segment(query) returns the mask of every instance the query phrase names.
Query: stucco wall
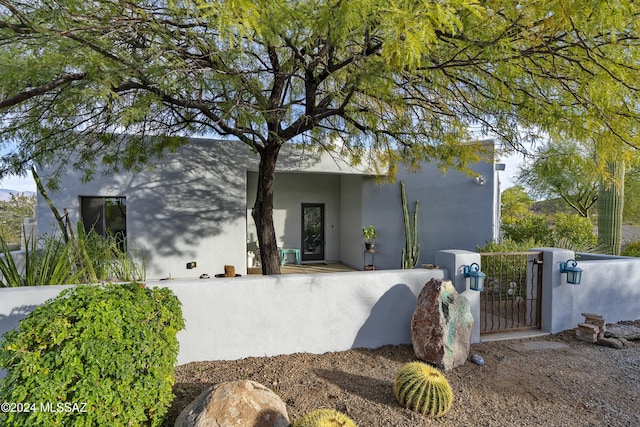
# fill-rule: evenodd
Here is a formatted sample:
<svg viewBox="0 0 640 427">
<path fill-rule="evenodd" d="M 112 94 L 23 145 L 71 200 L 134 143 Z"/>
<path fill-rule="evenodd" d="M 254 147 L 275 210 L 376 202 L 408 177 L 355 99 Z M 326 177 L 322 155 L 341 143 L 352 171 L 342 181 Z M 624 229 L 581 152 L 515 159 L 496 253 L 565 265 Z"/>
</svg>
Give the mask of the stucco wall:
<svg viewBox="0 0 640 427">
<path fill-rule="evenodd" d="M 74 225 L 79 219 L 79 196 L 126 197 L 128 247 L 147 253 L 147 279 L 172 278 L 196 278 L 204 273 L 212 276 L 223 272 L 224 265 L 234 265 L 239 274 L 246 274 L 247 250 L 255 247 L 257 238 L 250 211 L 254 203 L 258 157 L 240 142 L 196 139 L 142 172 L 121 172 L 105 176 L 98 170 L 93 181 L 82 183 L 77 173 L 69 171 L 61 177 L 60 190 L 49 192 L 54 204 L 61 211 L 66 208 Z M 325 261 L 339 260 L 357 268 L 364 268 L 362 226 L 375 225 L 378 235 L 375 263 L 378 270 L 399 268 L 404 239 L 403 219 L 398 182 L 382 185 L 377 184 L 366 168 L 353 168 L 343 160 L 327 155 L 319 157 L 293 147 L 283 147 L 279 160 L 274 189 L 276 235 L 281 248 L 301 248 L 301 203 L 325 203 Z M 396 179 L 405 181 L 411 211 L 416 199 L 420 200 L 419 229 L 422 252 L 419 264 L 434 262 L 436 250 L 454 247 L 471 250 L 493 237 L 495 210 L 494 164 L 481 162 L 471 167 L 484 178 L 485 185 L 478 185 L 471 176 L 452 171 L 445 175 L 434 164 L 424 164 L 421 173 L 411 173 L 401 167 Z M 39 198 L 37 212 L 39 234 L 53 232 L 57 227 L 48 206 Z M 186 269 L 187 263 L 197 262 L 197 269 Z M 47 169 L 42 168 L 41 175 L 46 181 Z"/>
<path fill-rule="evenodd" d="M 341 179 L 341 211 L 340 258 L 343 263 L 357 269 L 362 269 L 364 264 L 362 252 L 364 248 L 363 246 L 362 227 L 362 196 L 363 177 L 359 176 L 343 176 Z"/>
<path fill-rule="evenodd" d="M 430 278 L 450 278 L 459 292 L 468 299 L 475 321 L 472 342 L 479 342 L 479 293 L 468 289 L 468 280 L 463 277 L 462 266 L 479 261 L 479 254 L 461 250 L 448 250 L 437 253 L 436 261 L 446 268 L 439 270 L 417 269 L 307 275 L 258 276 L 228 279 L 149 281 L 148 286 L 169 287 L 181 301 L 187 328 L 178 335 L 180 343 L 179 364 L 200 360 L 215 360 L 303 352 L 321 353 L 359 347 L 376 347 L 388 344 L 410 343 L 410 322 L 420 290 Z M 566 284 L 566 276 L 560 273 L 560 263 L 574 257 L 573 251 L 543 248 L 544 253 L 542 330 L 555 333 L 574 328 L 583 320 L 581 313 L 590 312 L 603 315 L 608 323 L 640 319 L 640 287 L 637 279 L 640 275 L 640 259 L 615 259 L 580 261 L 579 265 L 584 271 L 581 285 Z M 50 298 L 57 296 L 66 286 L 46 286 L 42 287 L 0 288 L 0 335 L 17 326 L 19 320 Z"/>
<path fill-rule="evenodd" d="M 68 209 L 72 225 L 79 221 L 79 196 L 126 197 L 127 213 L 127 231 L 129 247 L 145 251 L 148 257 L 147 270 L 148 278 L 198 276 L 203 273 L 214 274 L 223 272 L 224 264 L 244 266 L 246 262 L 246 228 L 245 215 L 246 181 L 235 177 L 245 174 L 245 165 L 251 158 L 238 152 L 229 144 L 221 144 L 212 150 L 203 144 L 190 144 L 187 148 L 167 157 L 157 164 L 155 170 L 145 170 L 138 173 L 126 172 L 104 176 L 98 173 L 95 179 L 83 184 L 76 172 L 70 171 L 62 177 L 59 191 L 50 192 L 50 196 L 58 210 Z M 37 211 L 39 234 L 57 230 L 53 216 L 46 204 L 39 198 Z M 198 266 L 196 270 L 186 270 L 186 262 L 196 261 Z M 46 178 L 46 169 L 40 174 Z"/>
<path fill-rule="evenodd" d="M 130 247 L 147 253 L 147 279 L 193 277 L 206 273 L 211 276 L 223 272 L 224 265 L 235 265 L 237 273 L 246 274 L 247 246 L 253 237 L 247 234 L 247 211 L 254 203 L 247 201 L 247 194 L 254 196 L 255 186 L 247 188 L 247 171 L 257 171 L 258 157 L 240 142 L 200 139 L 193 139 L 190 143 L 141 172 L 121 172 L 105 175 L 99 170 L 92 181 L 83 184 L 78 173 L 69 171 L 62 175 L 59 190 L 48 193 L 59 211 L 68 210 L 73 225 L 79 220 L 79 196 L 126 197 L 127 209 L 127 233 Z M 285 246 L 299 247 L 300 199 L 327 203 L 327 230 L 331 243 L 327 247 L 327 260 L 339 260 L 339 175 L 328 174 L 366 174 L 366 168 L 355 168 L 340 160 L 329 156 L 317 157 L 308 152 L 286 146 L 279 157 L 277 182 L 276 205 L 279 209 L 274 217 L 278 225 L 279 238 Z M 58 229 L 53 216 L 45 202 L 39 197 L 37 210 L 39 234 L 50 233 Z M 44 166 L 40 172 L 45 182 L 50 171 Z M 197 262 L 197 269 L 186 269 L 187 262 Z M 292 185 L 292 195 L 281 190 L 285 185 Z M 312 176 L 287 173 L 291 171 L 305 171 Z"/>
<path fill-rule="evenodd" d="M 585 320 L 581 313 L 593 313 L 603 315 L 607 323 L 616 323 L 623 320 L 636 320 L 640 318 L 640 258 L 603 257 L 599 259 L 579 260 L 577 266 L 583 269 L 581 284 L 575 285 L 566 283 L 566 274 L 560 274 L 560 264 L 576 257 L 572 251 L 542 247 L 543 253 L 543 261 L 542 330 L 555 333 L 574 328 Z"/>
<path fill-rule="evenodd" d="M 399 181 L 405 182 L 409 214 L 412 219 L 416 200 L 419 200 L 418 223 L 419 242 L 421 246 L 421 254 L 418 265 L 425 263 L 434 263 L 437 251 L 450 248 L 456 248 L 473 251 L 477 246 L 492 240 L 494 233 L 494 167 L 492 163 L 481 162 L 473 165 L 472 169 L 484 178 L 484 185 L 479 185 L 472 176 L 456 171 L 450 171 L 445 174 L 434 165 L 425 165 L 419 173 L 413 173 L 404 168 L 399 169 L 396 183 L 382 185 L 376 184 L 373 178 L 365 180 L 363 190 L 362 225 L 375 225 L 377 232 L 376 248 L 379 252 L 376 256 L 377 267 L 385 269 L 401 267 L 401 252 L 405 245 L 405 235 Z"/>
<path fill-rule="evenodd" d="M 178 334 L 180 345 L 179 364 L 200 360 L 221 360 L 302 352 L 321 353 L 361 347 L 374 348 L 384 345 L 411 343 L 410 324 L 419 293 L 426 282 L 432 278 L 444 278 L 448 272 L 441 270 L 417 270 L 335 273 L 312 275 L 253 276 L 232 279 L 216 278 L 201 280 L 148 281 L 146 286 L 158 286 L 170 288 L 181 301 L 186 328 Z M 43 287 L 0 288 L 0 335 L 16 327 L 19 320 L 50 298 L 57 296 L 66 286 L 47 286 Z"/>
</svg>

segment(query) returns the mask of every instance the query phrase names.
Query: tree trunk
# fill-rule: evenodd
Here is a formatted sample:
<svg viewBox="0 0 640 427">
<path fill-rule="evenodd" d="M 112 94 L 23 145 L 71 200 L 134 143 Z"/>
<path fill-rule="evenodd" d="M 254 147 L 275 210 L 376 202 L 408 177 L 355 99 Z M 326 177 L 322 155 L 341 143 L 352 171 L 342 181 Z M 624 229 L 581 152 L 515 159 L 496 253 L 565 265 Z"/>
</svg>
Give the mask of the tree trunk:
<svg viewBox="0 0 640 427">
<path fill-rule="evenodd" d="M 614 255 L 619 255 L 621 251 L 622 233 L 622 225 L 624 194 L 625 165 L 623 161 L 608 163 L 608 169 L 611 175 L 611 182 L 606 183 L 601 181 L 598 199 L 598 243 L 606 253 Z"/>
<path fill-rule="evenodd" d="M 267 275 L 280 274 L 280 258 L 278 250 L 273 219 L 273 186 L 275 175 L 275 169 L 280 146 L 278 143 L 267 144 L 264 149 L 260 151 L 260 161 L 258 173 L 258 178 L 256 200 L 252 212 L 252 216 L 256 225 L 258 241 L 260 251 L 262 270 L 262 274 Z"/>
</svg>

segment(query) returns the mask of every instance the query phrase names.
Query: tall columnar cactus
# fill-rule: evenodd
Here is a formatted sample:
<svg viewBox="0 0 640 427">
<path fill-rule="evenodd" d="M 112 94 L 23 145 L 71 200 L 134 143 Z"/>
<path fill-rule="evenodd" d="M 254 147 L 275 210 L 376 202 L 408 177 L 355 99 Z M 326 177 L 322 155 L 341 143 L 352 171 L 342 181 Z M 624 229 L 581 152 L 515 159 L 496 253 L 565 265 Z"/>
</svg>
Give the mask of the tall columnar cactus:
<svg viewBox="0 0 640 427">
<path fill-rule="evenodd" d="M 447 380 L 439 370 L 429 365 L 419 362 L 411 362 L 402 367 L 393 384 L 393 388 L 396 399 L 399 403 L 407 408 L 423 415 L 427 415 L 433 417 L 440 417 L 446 414 L 450 410 L 453 400 L 453 395 L 452 390 Z"/>
<path fill-rule="evenodd" d="M 622 218 L 623 212 L 624 190 L 625 164 L 621 161 L 608 163 L 607 165 L 610 176 L 610 182 L 601 182 L 599 191 L 598 202 L 598 245 L 607 253 L 615 255 L 619 255 L 621 250 L 622 232 Z"/>
<path fill-rule="evenodd" d="M 308 413 L 293 423 L 293 427 L 357 427 L 353 420 L 344 414 L 335 410 L 329 409 L 319 409 Z"/>
<path fill-rule="evenodd" d="M 417 229 L 418 225 L 418 215 L 419 201 L 416 200 L 413 218 L 413 235 L 410 231 L 411 227 L 406 197 L 405 184 L 401 180 L 400 184 L 401 188 L 401 195 L 403 210 L 403 214 L 405 230 L 405 247 L 402 251 L 402 269 L 412 269 L 417 265 L 420 255 L 420 246 L 418 242 L 418 233 Z"/>
</svg>

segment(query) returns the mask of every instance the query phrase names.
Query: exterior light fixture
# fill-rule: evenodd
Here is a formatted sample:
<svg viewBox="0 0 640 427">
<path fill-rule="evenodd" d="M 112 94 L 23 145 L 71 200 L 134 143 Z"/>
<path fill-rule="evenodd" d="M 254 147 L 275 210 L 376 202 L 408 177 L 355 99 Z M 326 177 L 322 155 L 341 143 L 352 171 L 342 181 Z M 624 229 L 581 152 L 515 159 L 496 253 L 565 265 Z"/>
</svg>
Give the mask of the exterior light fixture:
<svg viewBox="0 0 640 427">
<path fill-rule="evenodd" d="M 474 180 L 478 185 L 483 185 L 485 184 L 485 180 L 483 176 L 481 175 L 479 175 L 475 177 Z"/>
<path fill-rule="evenodd" d="M 561 274 L 567 273 L 567 283 L 577 285 L 581 284 L 581 277 L 583 270 L 577 266 L 577 261 L 573 259 L 568 261 L 560 263 L 560 270 Z"/>
<path fill-rule="evenodd" d="M 483 291 L 486 277 L 486 274 L 480 271 L 480 267 L 477 263 L 473 263 L 468 266 L 463 266 L 464 276 L 466 278 L 470 278 L 470 289 L 477 291 Z"/>
</svg>

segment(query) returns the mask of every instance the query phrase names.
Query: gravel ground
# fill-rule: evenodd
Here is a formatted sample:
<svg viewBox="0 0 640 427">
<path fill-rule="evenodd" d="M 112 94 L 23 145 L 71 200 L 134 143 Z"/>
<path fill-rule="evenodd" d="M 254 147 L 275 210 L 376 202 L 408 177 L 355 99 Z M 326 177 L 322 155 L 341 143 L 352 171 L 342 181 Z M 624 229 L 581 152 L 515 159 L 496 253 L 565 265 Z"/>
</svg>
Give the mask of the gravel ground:
<svg viewBox="0 0 640 427">
<path fill-rule="evenodd" d="M 347 414 L 361 427 L 472 426 L 640 426 L 640 341 L 631 342 L 621 350 L 600 346 L 575 339 L 575 331 L 566 331 L 560 334 L 534 339 L 479 343 L 472 346 L 471 353 L 484 357 L 485 367 L 469 363 L 445 373 L 454 391 L 454 401 L 451 411 L 442 419 L 428 419 L 403 408 L 394 401 L 392 383 L 401 365 L 416 359 L 410 346 L 387 346 L 372 350 L 358 349 L 319 355 L 303 353 L 265 358 L 249 358 L 233 361 L 197 362 L 176 367 L 175 398 L 164 426 L 172 426 L 179 412 L 203 390 L 219 382 L 241 379 L 250 379 L 261 383 L 275 391 L 286 403 L 291 422 L 310 410 L 322 407 L 334 408 Z M 517 345 L 535 340 L 566 344 L 565 348 L 522 351 Z M 630 322 L 622 322 L 640 327 L 640 320 Z"/>
</svg>

